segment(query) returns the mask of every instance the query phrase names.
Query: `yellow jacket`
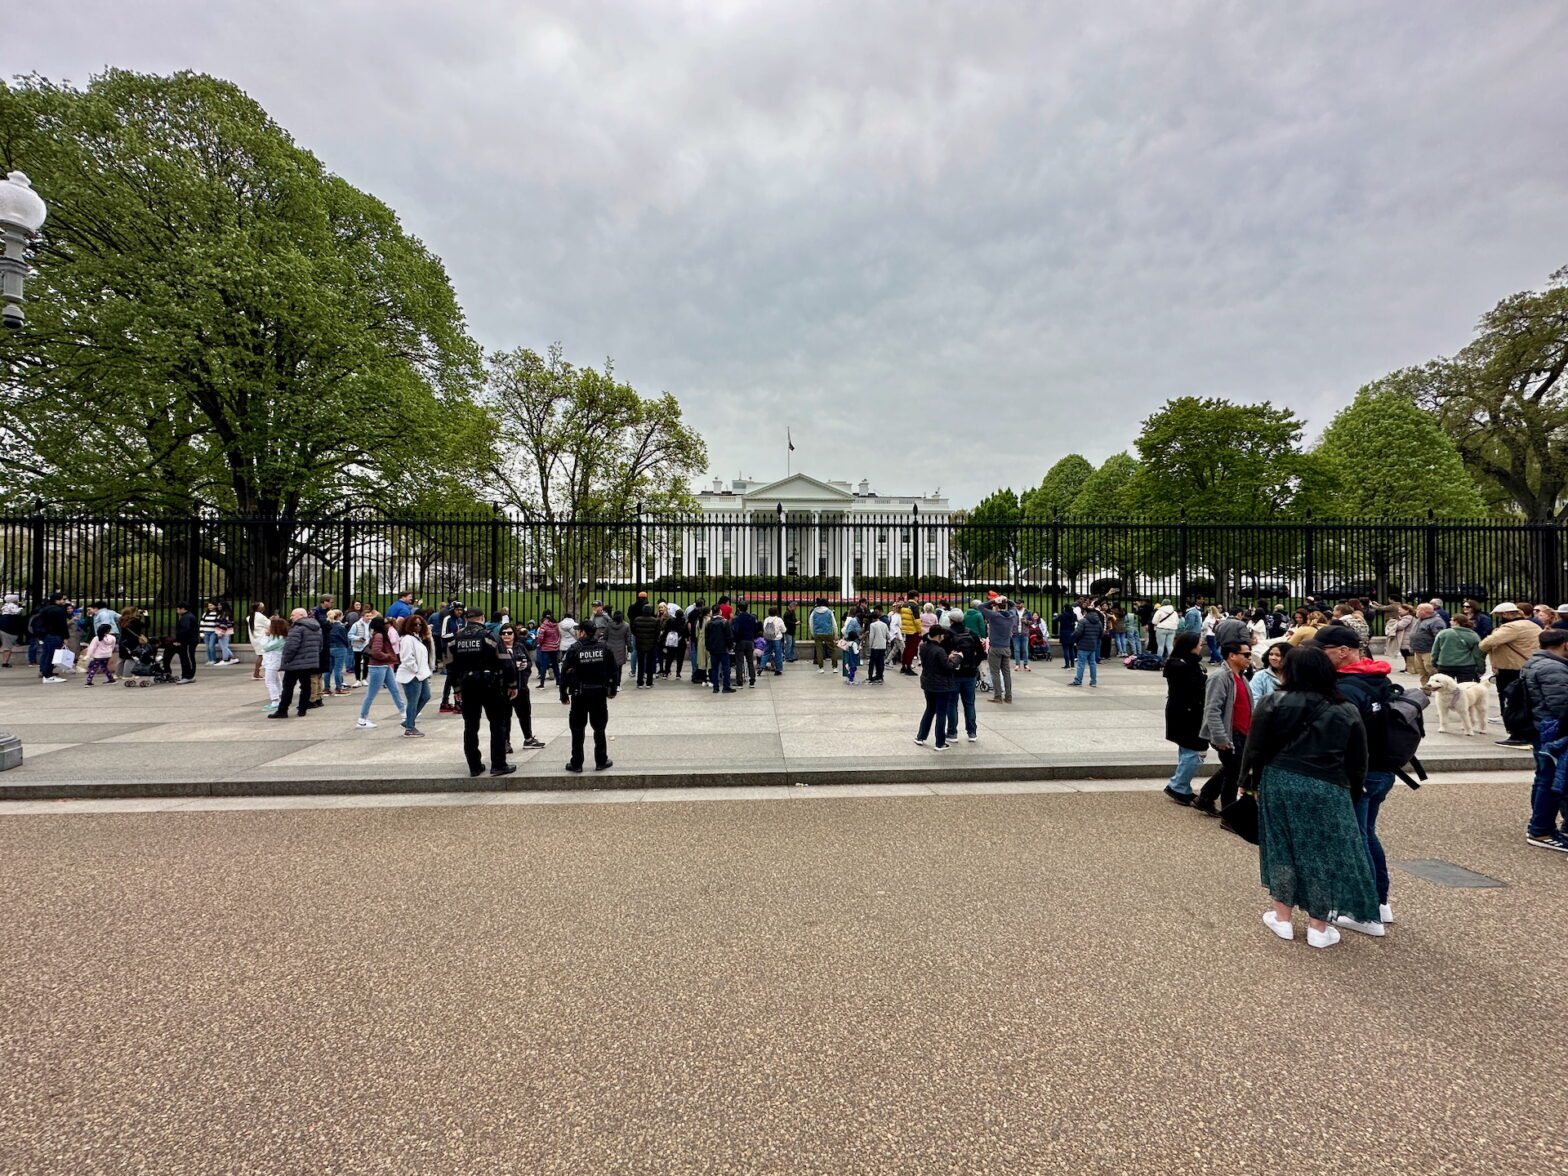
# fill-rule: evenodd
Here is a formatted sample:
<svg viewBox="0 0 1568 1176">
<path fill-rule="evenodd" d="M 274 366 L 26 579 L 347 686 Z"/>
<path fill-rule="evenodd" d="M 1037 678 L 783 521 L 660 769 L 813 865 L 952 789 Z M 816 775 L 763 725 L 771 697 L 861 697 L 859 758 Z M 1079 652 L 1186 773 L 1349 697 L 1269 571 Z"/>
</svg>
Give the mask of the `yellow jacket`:
<svg viewBox="0 0 1568 1176">
<path fill-rule="evenodd" d="M 920 633 L 919 615 L 917 610 L 906 603 L 900 606 L 899 611 L 901 633 L 906 636 Z"/>
</svg>

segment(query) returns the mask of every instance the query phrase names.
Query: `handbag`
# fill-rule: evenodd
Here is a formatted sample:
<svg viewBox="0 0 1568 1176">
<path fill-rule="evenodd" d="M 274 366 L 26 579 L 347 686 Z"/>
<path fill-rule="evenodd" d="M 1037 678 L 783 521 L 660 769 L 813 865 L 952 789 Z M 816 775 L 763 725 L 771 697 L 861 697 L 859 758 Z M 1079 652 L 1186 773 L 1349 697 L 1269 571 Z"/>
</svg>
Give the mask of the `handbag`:
<svg viewBox="0 0 1568 1176">
<path fill-rule="evenodd" d="M 1255 792 L 1242 792 L 1234 801 L 1220 812 L 1220 822 L 1222 827 L 1254 845 L 1259 844 L 1259 812 Z"/>
<path fill-rule="evenodd" d="M 666 635 L 664 645 L 665 649 L 674 649 L 678 648 L 680 641 L 680 634 L 674 630 L 670 630 Z"/>
</svg>

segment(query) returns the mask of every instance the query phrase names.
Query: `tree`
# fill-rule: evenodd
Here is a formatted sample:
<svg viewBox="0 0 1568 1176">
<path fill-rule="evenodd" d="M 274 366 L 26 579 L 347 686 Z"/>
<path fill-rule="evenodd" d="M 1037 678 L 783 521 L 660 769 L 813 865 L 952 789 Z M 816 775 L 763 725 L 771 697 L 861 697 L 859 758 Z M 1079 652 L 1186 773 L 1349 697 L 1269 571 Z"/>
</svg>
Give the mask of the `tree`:
<svg viewBox="0 0 1568 1176">
<path fill-rule="evenodd" d="M 1386 382 L 1407 392 L 1433 414 L 1455 443 L 1467 467 L 1483 482 L 1497 484 L 1531 521 L 1568 521 L 1568 294 L 1568 266 L 1553 272 L 1544 290 L 1520 292 L 1503 299 L 1481 319 L 1476 338 L 1453 359 L 1442 359 L 1391 374 Z"/>
<path fill-rule="evenodd" d="M 950 548 L 960 580 L 969 580 L 987 574 L 1004 578 L 1008 582 L 1013 581 L 1018 557 L 1019 526 L 1022 514 L 1017 494 L 1011 488 L 995 490 L 964 516 L 952 535 Z"/>
<path fill-rule="evenodd" d="M 1170 401 L 1145 421 L 1136 445 L 1142 462 L 1131 484 L 1129 501 L 1143 515 L 1155 520 L 1187 519 L 1223 525 L 1186 527 L 1188 568 L 1205 567 L 1222 591 L 1233 596 L 1242 593 L 1244 572 L 1256 576 L 1288 572 L 1300 559 L 1264 531 L 1224 526 L 1235 523 L 1255 524 L 1304 514 L 1321 503 L 1328 480 L 1320 460 L 1299 450 L 1303 425 L 1291 410 L 1269 404 L 1243 405 L 1216 398 L 1181 397 Z M 1178 538 L 1169 531 L 1153 532 L 1140 561 L 1146 570 L 1173 569 L 1179 558 Z"/>
<path fill-rule="evenodd" d="M 528 520 L 544 524 L 542 549 L 530 555 L 560 584 L 564 609 L 578 609 L 578 588 L 602 577 L 618 556 L 623 561 L 639 506 L 646 512 L 691 511 L 695 505 L 688 480 L 706 466 L 706 448 L 700 436 L 683 422 L 679 402 L 669 393 L 646 399 L 615 377 L 609 360 L 602 372 L 568 364 L 558 342 L 543 357 L 526 347 L 491 355 L 485 400 L 504 436 L 516 440 L 497 452 L 487 469 L 487 482 L 498 498 Z M 586 532 L 558 525 L 569 520 L 595 520 L 609 525 Z"/>
<path fill-rule="evenodd" d="M 157 77 L 110 69 L 79 90 L 34 77 L 0 91 L 0 151 L 7 167 L 26 169 L 51 209 L 38 251 L 28 329 L 0 337 L 0 355 L 13 379 L 0 393 L 0 408 L 22 449 L 21 470 L 7 489 L 99 511 L 247 519 L 220 544 L 202 527 L 185 540 L 164 530 L 169 551 L 195 551 L 224 569 L 231 592 L 282 601 L 290 569 L 303 555 L 301 523 L 340 515 L 362 501 L 392 502 L 432 467 L 461 472 L 487 450 L 489 432 L 470 407 L 480 360 L 442 265 L 400 226 L 390 208 L 329 173 L 235 85 L 194 72 Z M 165 577 L 178 590 L 187 577 L 176 569 Z"/>
<path fill-rule="evenodd" d="M 1064 456 L 1049 469 L 1038 487 L 1023 494 L 1021 502 L 1025 517 L 1031 523 L 1049 522 L 1059 515 L 1065 515 L 1071 508 L 1084 484 L 1094 472 L 1094 467 L 1077 453 Z"/>
<path fill-rule="evenodd" d="M 1136 512 L 1133 485 L 1139 471 L 1139 463 L 1125 452 L 1111 456 L 1083 482 L 1066 513 L 1072 517 L 1080 519 L 1106 519 L 1125 520 Z"/>
</svg>

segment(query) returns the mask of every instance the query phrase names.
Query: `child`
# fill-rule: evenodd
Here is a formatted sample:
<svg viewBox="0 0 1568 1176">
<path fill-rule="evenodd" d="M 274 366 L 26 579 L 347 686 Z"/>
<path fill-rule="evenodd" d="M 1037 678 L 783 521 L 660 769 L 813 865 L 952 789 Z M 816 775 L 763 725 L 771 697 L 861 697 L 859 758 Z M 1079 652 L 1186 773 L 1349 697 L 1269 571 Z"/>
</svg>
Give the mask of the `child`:
<svg viewBox="0 0 1568 1176">
<path fill-rule="evenodd" d="M 275 711 L 281 697 L 282 674 L 281 667 L 282 652 L 290 626 L 289 620 L 278 614 L 270 619 L 266 637 L 262 639 L 260 651 L 264 680 L 269 695 L 268 714 Z"/>
<path fill-rule="evenodd" d="M 860 663 L 860 653 L 861 649 L 860 634 L 858 628 L 849 633 L 839 644 L 843 652 L 843 659 L 844 671 L 847 685 L 852 686 L 856 684 L 856 672 Z"/>
<path fill-rule="evenodd" d="M 108 623 L 98 626 L 96 636 L 90 643 L 85 654 L 88 660 L 86 686 L 91 687 L 96 673 L 101 672 L 105 674 L 107 682 L 112 683 L 116 680 L 111 668 L 111 662 L 115 657 L 116 641 L 112 628 Z"/>
</svg>

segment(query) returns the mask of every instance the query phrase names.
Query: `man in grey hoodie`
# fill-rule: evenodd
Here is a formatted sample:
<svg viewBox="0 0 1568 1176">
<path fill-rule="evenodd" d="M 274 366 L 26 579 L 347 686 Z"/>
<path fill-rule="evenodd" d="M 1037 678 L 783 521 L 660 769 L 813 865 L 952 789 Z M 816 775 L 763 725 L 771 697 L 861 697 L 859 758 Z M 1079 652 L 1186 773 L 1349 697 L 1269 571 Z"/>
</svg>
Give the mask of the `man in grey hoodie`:
<svg viewBox="0 0 1568 1176">
<path fill-rule="evenodd" d="M 1017 614 L 1013 611 L 1005 597 L 998 597 L 996 601 L 980 604 L 980 614 L 986 625 L 988 645 L 987 660 L 992 686 L 991 702 L 997 704 L 1009 704 L 1013 702 L 1010 647 L 1012 638 L 1017 626 Z"/>
</svg>

